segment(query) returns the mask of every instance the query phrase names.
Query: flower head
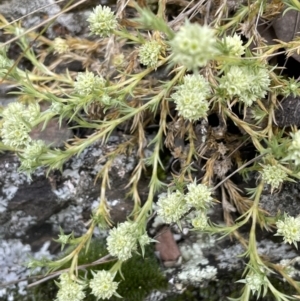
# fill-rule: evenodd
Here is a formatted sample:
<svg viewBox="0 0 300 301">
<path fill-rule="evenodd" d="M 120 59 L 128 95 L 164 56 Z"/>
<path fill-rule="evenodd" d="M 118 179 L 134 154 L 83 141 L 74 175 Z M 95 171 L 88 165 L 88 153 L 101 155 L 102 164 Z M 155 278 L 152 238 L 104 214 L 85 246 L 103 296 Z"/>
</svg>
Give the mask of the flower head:
<svg viewBox="0 0 300 301">
<path fill-rule="evenodd" d="M 30 123 L 31 125 L 35 125 L 34 124 L 37 120 L 40 115 L 40 105 L 39 107 L 38 103 L 32 103 L 28 105 L 28 107 L 24 111 L 22 115 L 23 115 L 24 119 Z"/>
<path fill-rule="evenodd" d="M 143 247 L 149 244 L 153 241 L 148 235 L 149 234 L 145 233 L 139 237 L 138 240 L 139 243 L 141 247 Z"/>
<path fill-rule="evenodd" d="M 245 283 L 248 285 L 251 290 L 253 294 L 258 292 L 259 294 L 261 290 L 261 287 L 266 285 L 266 282 L 265 275 L 260 273 L 254 273 L 254 272 L 248 274 L 245 279 Z"/>
<path fill-rule="evenodd" d="M 55 301 L 80 301 L 84 299 L 85 298 L 85 294 L 84 290 L 85 286 L 78 283 L 74 281 L 70 278 L 69 274 L 65 273 L 64 273 L 60 275 L 60 283 L 57 285 L 59 286 L 59 290 L 57 294 L 57 297 Z"/>
<path fill-rule="evenodd" d="M 277 229 L 277 233 L 275 235 L 279 236 L 283 236 L 283 239 L 285 243 L 289 243 L 289 244 L 293 243 L 297 248 L 296 242 L 300 241 L 300 217 L 296 217 L 287 216 L 285 213 L 283 221 L 282 219 L 276 222 Z"/>
<path fill-rule="evenodd" d="M 31 105 L 27 107 L 20 103 L 14 102 L 7 105 L 2 114 L 3 118 L 3 122 L 1 132 L 2 138 L 4 144 L 10 147 L 17 148 L 23 148 L 31 141 L 31 137 L 29 135 L 31 128 L 30 124 L 33 120 L 30 118 L 31 114 L 29 110 L 29 107 L 31 108 L 36 105 Z M 35 117 L 37 117 L 35 113 Z"/>
<path fill-rule="evenodd" d="M 52 103 L 50 107 L 50 111 L 56 114 L 61 114 L 63 113 L 63 109 L 64 105 L 62 103 L 58 102 L 52 102 Z"/>
<path fill-rule="evenodd" d="M 3 123 L 1 132 L 2 138 L 3 143 L 8 146 L 14 148 L 22 148 L 26 147 L 31 140 L 31 138 L 29 135 L 31 128 L 20 116 L 12 116 L 10 117 L 12 118 L 8 119 L 5 118 Z"/>
<path fill-rule="evenodd" d="M 170 42 L 173 54 L 173 61 L 176 63 L 180 63 L 189 69 L 193 69 L 204 66 L 208 63 L 208 61 L 214 58 L 217 53 L 216 43 L 216 39 L 214 35 L 214 31 L 210 28 L 206 26 L 201 26 L 198 24 L 192 24 L 187 20 L 183 26 L 179 30 L 174 37 Z"/>
<path fill-rule="evenodd" d="M 191 222 L 193 227 L 197 230 L 204 230 L 208 225 L 208 221 L 207 217 L 206 212 L 202 211 L 198 211 L 197 213 L 196 211 L 196 217 L 192 219 L 192 221 Z"/>
<path fill-rule="evenodd" d="M 43 140 L 33 140 L 29 142 L 28 142 L 24 149 L 24 152 L 20 154 L 21 163 L 20 170 L 30 173 L 38 166 L 38 160 L 39 158 L 46 149 L 46 146 Z"/>
<path fill-rule="evenodd" d="M 146 66 L 153 67 L 157 64 L 162 47 L 157 41 L 153 40 L 152 41 L 148 41 L 140 47 L 139 52 L 139 59 L 140 63 Z"/>
<path fill-rule="evenodd" d="M 226 46 L 228 53 L 231 56 L 235 56 L 239 57 L 244 54 L 245 50 L 245 48 L 243 45 L 243 43 L 239 36 L 236 33 L 232 36 L 227 36 L 222 39 L 222 43 Z"/>
<path fill-rule="evenodd" d="M 26 148 L 24 150 L 23 157 L 28 158 L 34 159 L 36 160 L 42 154 L 46 147 L 44 141 L 40 140 L 34 140 L 29 144 L 28 144 Z"/>
<path fill-rule="evenodd" d="M 205 210 L 209 208 L 212 204 L 213 199 L 211 195 L 211 191 L 206 185 L 202 184 L 197 184 L 195 180 L 194 182 L 187 185 L 188 192 L 185 197 L 185 199 L 188 205 L 197 209 L 198 210 Z"/>
<path fill-rule="evenodd" d="M 113 281 L 114 277 L 110 272 L 103 270 L 99 271 L 95 272 L 97 273 L 92 272 L 93 276 L 93 280 L 90 280 L 89 285 L 92 291 L 92 294 L 96 296 L 98 300 L 99 299 L 110 299 L 113 295 L 118 296 L 119 296 L 116 292 L 116 291 L 118 287 L 118 283 Z"/>
<path fill-rule="evenodd" d="M 99 101 L 104 107 L 108 107 L 112 106 L 115 102 L 116 101 L 107 94 L 105 92 L 100 98 L 99 96 Z"/>
<path fill-rule="evenodd" d="M 108 252 L 113 256 L 117 256 L 120 261 L 124 261 L 132 257 L 132 252 L 137 250 L 137 240 L 139 235 L 137 225 L 131 222 L 126 221 L 126 222 L 119 224 L 117 228 L 110 229 L 109 235 L 107 239 L 107 246 Z"/>
<path fill-rule="evenodd" d="M 108 37 L 117 27 L 118 23 L 114 14 L 109 7 L 100 5 L 98 5 L 94 10 L 89 17 L 87 21 L 90 23 L 89 27 L 92 33 L 99 35 L 101 37 Z"/>
<path fill-rule="evenodd" d="M 297 80 L 296 80 L 293 78 L 289 78 L 288 82 L 287 80 L 287 85 L 284 90 L 283 93 L 286 97 L 293 95 L 293 97 L 295 97 L 299 96 L 300 88 L 300 83 L 297 78 Z"/>
<path fill-rule="evenodd" d="M 157 214 L 163 218 L 163 220 L 167 223 L 178 222 L 182 216 L 188 212 L 189 208 L 184 199 L 184 195 L 181 192 L 177 191 L 172 193 L 168 192 L 168 194 L 161 194 L 159 197 L 157 204 L 158 207 Z"/>
<path fill-rule="evenodd" d="M 240 101 L 244 102 L 246 106 L 251 106 L 256 99 L 265 97 L 270 83 L 270 79 L 268 70 L 264 67 L 246 66 L 231 66 L 219 81 L 220 81 L 220 89 L 224 91 L 228 98 L 238 97 Z"/>
<path fill-rule="evenodd" d="M 296 166 L 300 164 L 300 130 L 297 131 L 297 132 L 293 134 L 293 133 L 291 134 L 292 138 L 292 142 L 288 149 L 288 154 L 287 159 L 293 160 Z"/>
<path fill-rule="evenodd" d="M 98 76 L 96 75 L 95 77 L 94 73 L 86 71 L 85 73 L 80 72 L 77 76 L 74 86 L 75 92 L 79 94 L 80 95 L 90 95 L 98 89 L 103 89 L 105 85 L 105 81 L 103 77 Z"/>
<path fill-rule="evenodd" d="M 182 116 L 183 118 L 191 121 L 195 121 L 201 118 L 205 118 L 209 109 L 209 105 L 206 99 L 210 94 L 210 88 L 209 83 L 205 80 L 203 76 L 198 74 L 199 75 L 186 75 L 184 78 L 184 83 L 176 87 L 176 92 L 171 95 L 171 99 L 172 98 L 176 104 L 176 110 L 178 110 L 178 114 Z"/>
<path fill-rule="evenodd" d="M 263 166 L 262 172 L 261 170 L 262 178 L 266 183 L 271 185 L 272 189 L 277 189 L 288 177 L 288 176 L 285 171 L 280 168 L 279 166 L 275 165 L 267 165 Z"/>
<path fill-rule="evenodd" d="M 61 54 L 65 53 L 69 51 L 69 47 L 65 39 L 59 38 L 61 37 L 58 37 L 54 39 L 53 44 L 54 52 L 60 54 Z"/>
</svg>

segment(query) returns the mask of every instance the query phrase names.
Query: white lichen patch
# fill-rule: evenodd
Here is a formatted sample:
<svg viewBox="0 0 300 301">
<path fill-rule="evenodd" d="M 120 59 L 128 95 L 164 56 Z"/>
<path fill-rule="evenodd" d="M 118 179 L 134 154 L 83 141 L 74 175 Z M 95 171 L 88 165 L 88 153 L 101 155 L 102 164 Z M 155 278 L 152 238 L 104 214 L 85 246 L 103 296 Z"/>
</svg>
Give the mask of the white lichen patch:
<svg viewBox="0 0 300 301">
<path fill-rule="evenodd" d="M 209 237 L 205 235 L 199 234 L 197 238 L 196 242 L 189 244 L 185 244 L 179 247 L 184 261 L 181 272 L 179 272 L 177 277 L 181 281 L 186 284 L 192 284 L 196 285 L 206 280 L 215 280 L 217 273 L 217 268 L 210 265 L 208 260 L 205 256 L 203 252 L 204 249 L 214 246 L 215 242 L 214 237 Z"/>
<path fill-rule="evenodd" d="M 9 223 L 8 229 L 9 233 L 16 235 L 14 236 L 20 237 L 25 234 L 26 230 L 32 226 L 36 224 L 36 217 L 34 216 L 28 215 L 23 211 L 20 210 L 15 212 L 12 215 L 12 217 Z"/>
<path fill-rule="evenodd" d="M 56 214 L 52 215 L 48 221 L 47 222 L 51 223 L 54 231 L 59 232 L 59 227 L 63 228 L 66 234 L 67 233 L 71 233 L 73 230 L 75 235 L 81 235 L 86 231 L 86 227 L 85 227 L 82 214 L 83 210 L 82 206 L 78 206 L 70 205 L 70 206 Z"/>
<path fill-rule="evenodd" d="M 270 240 L 265 239 L 257 242 L 257 250 L 260 256 L 268 256 L 272 261 L 277 262 L 283 259 L 291 259 L 297 256 L 297 253 L 293 250 L 291 246 L 287 244 L 281 244 L 275 243 Z M 218 262 L 218 268 L 223 269 L 229 271 L 235 271 L 244 267 L 244 263 L 239 256 L 245 252 L 244 248 L 239 244 L 235 244 L 235 245 L 227 247 L 220 249 L 220 253 L 215 257 Z"/>
<path fill-rule="evenodd" d="M 217 269 L 212 266 L 208 265 L 204 267 L 203 268 L 195 266 L 185 269 L 180 273 L 178 275 L 178 279 L 185 283 L 193 283 L 195 284 L 200 283 L 205 280 L 214 280 L 217 274 Z"/>
<path fill-rule="evenodd" d="M 3 288 L 0 289 L 0 298 L 4 298 L 4 300 L 8 300 L 12 301 L 17 299 L 16 294 L 25 295 L 26 291 L 27 281 L 17 281 L 31 275 L 33 272 L 25 267 L 26 263 L 31 259 L 29 258 L 41 259 L 45 257 L 51 259 L 52 257 L 48 250 L 50 243 L 49 241 L 45 243 L 41 249 L 37 252 L 31 252 L 30 246 L 26 244 L 22 244 L 21 240 L 15 239 L 11 239 L 7 240 L 0 240 L 0 283 L 3 284 Z M 12 285 L 7 285 L 12 282 L 17 282 L 16 284 Z M 35 271 L 39 272 L 39 269 Z"/>
</svg>

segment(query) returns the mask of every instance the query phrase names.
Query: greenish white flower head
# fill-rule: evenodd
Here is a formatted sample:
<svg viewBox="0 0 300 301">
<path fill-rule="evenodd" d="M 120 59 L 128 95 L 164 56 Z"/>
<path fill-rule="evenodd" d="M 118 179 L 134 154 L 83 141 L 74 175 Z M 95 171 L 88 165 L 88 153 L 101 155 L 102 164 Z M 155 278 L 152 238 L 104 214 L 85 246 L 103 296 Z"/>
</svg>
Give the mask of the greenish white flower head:
<svg viewBox="0 0 300 301">
<path fill-rule="evenodd" d="M 33 140 L 29 142 L 28 143 L 25 148 L 23 153 L 20 154 L 20 158 L 21 162 L 20 170 L 25 172 L 30 173 L 38 166 L 38 160 L 39 158 L 46 149 L 46 147 L 45 143 L 41 140 Z"/>
<path fill-rule="evenodd" d="M 165 222 L 171 224 L 169 223 L 178 222 L 182 217 L 182 216 L 188 212 L 189 208 L 184 199 L 184 195 L 180 192 L 177 190 L 178 191 L 172 193 L 168 192 L 168 194 L 163 194 L 159 195 L 159 198 L 157 203 L 158 209 L 157 208 L 157 213 Z"/>
<path fill-rule="evenodd" d="M 162 47 L 157 41 L 153 40 L 152 41 L 148 41 L 142 45 L 139 49 L 139 59 L 140 63 L 148 67 L 155 67 L 157 64 L 160 54 Z"/>
<path fill-rule="evenodd" d="M 173 56 L 173 60 L 175 63 L 179 63 L 183 65 L 188 69 L 193 70 L 199 67 L 203 67 L 218 54 L 216 46 L 216 40 L 214 30 L 206 26 L 202 26 L 198 24 L 192 24 L 187 19 L 185 23 L 175 35 L 175 37 L 169 42 L 172 49 Z"/>
<path fill-rule="evenodd" d="M 248 285 L 252 292 L 254 294 L 258 292 L 260 292 L 262 286 L 263 286 L 266 284 L 265 275 L 263 274 L 251 272 L 252 273 L 247 274 L 246 278 L 245 279 L 245 283 Z"/>
<path fill-rule="evenodd" d="M 111 35 L 114 30 L 116 30 L 118 23 L 114 14 L 109 7 L 100 5 L 98 5 L 93 11 L 87 20 L 90 24 L 89 27 L 92 33 L 93 33 L 100 36 L 101 37 L 107 37 Z"/>
<path fill-rule="evenodd" d="M 32 103 L 28 105 L 26 109 L 23 113 L 24 120 L 25 118 L 30 124 L 34 125 L 34 123 L 38 118 L 40 115 L 40 105 L 39 107 L 38 103 Z"/>
<path fill-rule="evenodd" d="M 139 237 L 138 240 L 139 243 L 141 247 L 143 247 L 151 243 L 152 241 L 152 239 L 147 235 L 149 234 L 145 233 Z"/>
<path fill-rule="evenodd" d="M 262 178 L 267 184 L 271 185 L 272 189 L 277 189 L 288 177 L 287 173 L 283 170 L 277 165 L 264 165 L 262 170 L 261 172 Z"/>
<path fill-rule="evenodd" d="M 8 146 L 14 148 L 22 148 L 26 147 L 31 140 L 31 137 L 28 135 L 31 131 L 31 127 L 20 118 L 17 117 L 15 118 L 12 117 L 11 119 L 5 119 L 3 123 L 3 127 L 1 131 L 2 139 L 3 143 Z"/>
<path fill-rule="evenodd" d="M 300 217 L 296 217 L 287 216 L 285 213 L 283 221 L 282 219 L 276 222 L 277 231 L 276 236 L 283 236 L 283 239 L 285 243 L 294 244 L 297 248 L 296 242 L 300 241 Z"/>
<path fill-rule="evenodd" d="M 109 107 L 113 105 L 115 102 L 116 101 L 107 94 L 105 92 L 100 98 L 99 96 L 99 100 L 101 104 L 105 107 Z"/>
<path fill-rule="evenodd" d="M 11 102 L 13 103 L 9 103 L 5 109 L 3 110 L 2 115 L 4 119 L 9 119 L 12 117 L 22 117 L 23 115 L 23 113 L 26 109 L 26 107 L 22 104 L 18 102 Z"/>
<path fill-rule="evenodd" d="M 87 71 L 84 73 L 80 72 L 77 76 L 75 83 L 74 81 L 74 86 L 75 92 L 79 94 L 80 95 L 89 95 L 96 91 L 97 89 L 102 90 L 105 86 L 105 82 L 104 78 L 93 74 L 95 73 Z"/>
<path fill-rule="evenodd" d="M 232 36 L 227 36 L 222 39 L 222 43 L 226 46 L 228 53 L 230 56 L 234 56 L 238 57 L 242 56 L 245 52 L 245 48 L 243 45 L 243 43 L 239 36 L 236 33 Z"/>
<path fill-rule="evenodd" d="M 52 102 L 51 106 L 50 107 L 50 111 L 51 111 L 56 114 L 62 114 L 63 112 L 64 105 L 62 103 L 56 102 Z"/>
<path fill-rule="evenodd" d="M 202 184 L 197 184 L 195 179 L 195 181 L 194 182 L 187 185 L 188 192 L 185 196 L 185 199 L 187 203 L 190 207 L 193 207 L 198 210 L 205 210 L 209 208 L 212 204 L 213 199 L 211 195 L 211 191 L 206 185 Z"/>
<path fill-rule="evenodd" d="M 176 92 L 171 95 L 171 99 L 172 98 L 176 104 L 176 110 L 178 110 L 178 114 L 184 118 L 190 121 L 196 121 L 202 118 L 207 117 L 207 113 L 209 109 L 209 104 L 206 99 L 210 96 L 211 91 L 209 83 L 205 79 L 202 75 L 196 74 L 192 75 L 186 75 L 183 80 L 183 84 L 176 87 Z"/>
<path fill-rule="evenodd" d="M 292 138 L 292 142 L 288 149 L 288 155 L 287 159 L 293 160 L 296 166 L 300 164 L 300 130 L 299 130 L 295 133 L 293 133 L 291 134 Z"/>
<path fill-rule="evenodd" d="M 208 219 L 205 211 L 198 211 L 194 214 L 196 214 L 196 217 L 191 220 L 192 225 L 196 230 L 200 230 L 201 231 L 205 229 L 208 225 Z"/>
<path fill-rule="evenodd" d="M 36 160 L 44 151 L 46 147 L 44 141 L 40 140 L 32 140 L 26 147 L 22 155 L 25 158 Z"/>
<path fill-rule="evenodd" d="M 55 301 L 79 301 L 84 300 L 85 296 L 85 292 L 83 291 L 85 287 L 85 286 L 78 283 L 72 280 L 67 273 L 64 273 L 60 275 L 59 280 L 60 278 L 60 283 L 58 284 L 59 288 L 59 290 L 57 294 L 57 299 L 56 297 Z"/>
<path fill-rule="evenodd" d="M 2 114 L 3 118 L 3 122 L 1 131 L 2 139 L 3 143 L 9 147 L 18 148 L 24 148 L 28 145 L 31 140 L 30 134 L 32 127 L 32 123 L 38 118 L 40 113 L 38 104 L 32 104 L 27 107 L 20 103 L 12 102 L 4 109 Z"/>
<path fill-rule="evenodd" d="M 246 106 L 251 106 L 253 102 L 260 98 L 264 98 L 266 96 L 268 88 L 270 84 L 270 79 L 268 70 L 264 67 L 238 66 L 231 66 L 225 73 L 219 81 L 220 83 L 219 88 L 224 91 L 228 98 L 238 97 L 240 101 L 244 102 Z"/>
<path fill-rule="evenodd" d="M 300 83 L 298 79 L 290 78 L 289 77 L 287 81 L 286 79 L 286 85 L 282 87 L 282 89 L 281 94 L 282 94 L 286 97 L 292 96 L 295 97 L 299 96 L 300 92 Z"/>
<path fill-rule="evenodd" d="M 96 296 L 97 299 L 109 299 L 114 295 L 120 297 L 116 292 L 116 291 L 118 287 L 118 283 L 114 281 L 114 277 L 110 272 L 103 270 L 99 271 L 95 272 L 97 273 L 92 272 L 94 278 L 90 280 L 89 285 L 92 291 L 92 294 Z"/>
<path fill-rule="evenodd" d="M 67 53 L 69 51 L 69 47 L 66 40 L 59 37 L 58 37 L 54 39 L 53 44 L 54 52 L 60 54 Z"/>
<path fill-rule="evenodd" d="M 124 261 L 132 257 L 132 252 L 137 251 L 137 242 L 139 234 L 138 229 L 136 224 L 131 222 L 126 221 L 126 222 L 119 224 L 117 228 L 113 228 L 109 233 L 107 240 L 107 249 L 110 255 L 118 257 L 119 261 Z"/>
</svg>

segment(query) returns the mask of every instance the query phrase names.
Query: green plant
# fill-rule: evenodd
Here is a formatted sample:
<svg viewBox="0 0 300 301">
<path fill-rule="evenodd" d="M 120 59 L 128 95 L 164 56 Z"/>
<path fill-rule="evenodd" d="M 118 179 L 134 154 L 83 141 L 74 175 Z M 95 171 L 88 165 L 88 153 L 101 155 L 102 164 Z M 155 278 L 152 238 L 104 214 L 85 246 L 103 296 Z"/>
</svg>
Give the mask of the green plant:
<svg viewBox="0 0 300 301">
<path fill-rule="evenodd" d="M 285 180 L 300 179 L 299 156 L 299 131 L 292 129 L 291 138 L 287 131 L 279 132 L 273 121 L 278 104 L 276 95 L 299 95 L 299 84 L 293 79 L 287 79 L 277 74 L 276 69 L 268 64 L 267 59 L 282 47 L 286 47 L 289 55 L 295 53 L 299 44 L 299 40 L 267 46 L 259 38 L 255 26 L 240 26 L 240 32 L 250 40 L 245 46 L 236 34 L 229 36 L 227 32 L 235 32 L 240 24 L 256 24 L 256 18 L 268 19 L 280 12 L 282 5 L 274 6 L 267 1 L 257 0 L 246 6 L 241 6 L 231 18 L 226 18 L 226 5 L 221 4 L 216 11 L 216 17 L 210 26 L 200 24 L 196 18 L 192 22 L 188 21 L 199 9 L 195 4 L 187 13 L 181 12 L 178 17 L 186 16 L 186 20 L 176 32 L 166 20 L 166 1 L 158 1 L 157 15 L 146 6 L 142 9 L 133 1 L 120 6 L 116 16 L 109 7 L 98 6 L 88 19 L 92 33 L 102 37 L 96 41 L 82 40 L 71 37 L 52 41 L 32 31 L 27 33 L 18 23 L 10 23 L 2 16 L 0 20 L 7 34 L 15 35 L 25 57 L 30 61 L 34 68 L 25 72 L 7 58 L 4 46 L 0 59 L 2 81 L 15 84 L 19 89 L 20 103 L 11 104 L 2 110 L 1 134 L 2 140 L 1 149 L 14 151 L 21 160 L 21 169 L 29 174 L 38 166 L 46 166 L 49 170 L 62 169 L 65 161 L 81 152 L 96 141 L 106 142 L 116 127 L 128 121 L 132 123 L 130 137 L 113 151 L 109 159 L 97 176 L 101 181 L 100 205 L 93 213 L 86 235 L 75 237 L 61 233 L 58 240 L 63 246 L 70 243 L 75 248 L 64 257 L 55 261 L 30 262 L 30 267 L 46 266 L 49 273 L 60 269 L 67 264 L 68 272 L 61 275 L 57 300 L 67 300 L 75 297 L 68 294 L 68 289 L 76 293 L 77 300 L 84 299 L 86 287 L 90 287 L 96 297 L 105 299 L 118 294 L 116 277 L 123 274 L 121 268 L 139 249 L 143 255 L 145 246 L 152 242 L 146 231 L 148 218 L 153 210 L 154 197 L 160 192 L 168 192 L 159 196 L 157 213 L 168 223 L 179 223 L 185 217 L 194 229 L 222 235 L 235 235 L 245 247 L 244 257 L 249 260 L 240 283 L 244 284 L 242 295 L 235 300 L 249 300 L 252 295 L 265 296 L 269 289 L 276 300 L 288 300 L 293 298 L 276 289 L 270 280 L 270 273 L 277 272 L 300 294 L 300 288 L 297 282 L 291 278 L 282 266 L 270 262 L 258 254 L 256 240 L 257 225 L 266 230 L 278 227 L 277 235 L 284 236 L 284 242 L 296 244 L 300 239 L 298 225 L 300 219 L 286 216 L 281 220 L 278 216 L 270 217 L 258 206 L 265 185 L 270 185 L 272 191 L 279 188 Z M 112 226 L 108 205 L 105 196 L 106 188 L 110 187 L 109 174 L 110 166 L 116 155 L 132 149 L 132 145 L 139 145 L 135 148 L 138 158 L 138 163 L 132 174 L 128 184 L 135 208 L 127 221 L 110 230 L 107 240 L 107 250 L 116 262 L 107 272 L 98 268 L 92 280 L 78 273 L 78 260 L 81 253 L 88 250 L 95 228 Z M 93 134 L 84 138 L 74 138 L 62 149 L 54 149 L 40 141 L 32 141 L 29 134 L 33 127 L 41 123 L 45 128 L 51 119 L 72 121 L 77 127 L 93 129 Z M 249 164 L 260 175 L 257 187 L 250 190 L 249 196 L 244 196 L 227 174 L 237 165 L 236 171 L 246 173 Z M 164 166 L 160 154 L 165 145 L 181 164 L 172 184 L 163 182 L 158 173 Z M 257 157 L 242 164 L 240 149 L 243 139 L 242 135 L 231 136 L 226 133 L 227 122 L 233 122 L 256 149 Z M 104 57 L 115 64 L 104 74 L 95 74 L 88 56 L 98 56 L 97 50 L 109 41 L 113 42 L 116 49 L 107 48 Z M 86 68 L 86 73 L 55 73 L 53 67 L 71 55 L 81 56 Z M 214 112 L 224 124 L 225 134 L 215 135 L 210 131 L 207 135 L 197 136 L 196 130 L 198 125 Z M 212 195 L 220 186 L 226 226 L 214 224 L 208 220 L 207 211 L 214 203 Z M 154 138 L 149 143 L 152 147 L 152 155 L 146 158 L 143 148 L 145 144 L 146 129 L 156 117 L 159 126 Z M 148 197 L 145 203 L 141 204 L 138 188 L 139 182 L 146 168 L 151 168 Z M 170 78 L 164 82 L 156 80 L 153 87 L 147 78 L 160 68 L 170 71 Z M 203 174 L 192 169 L 193 163 L 205 159 L 205 166 Z M 247 223 L 250 227 L 248 238 L 242 238 L 237 231 Z M 45 55 L 57 54 L 56 62 L 49 66 L 45 65 Z M 284 1 L 293 9 L 299 10 L 299 1 Z M 121 51 L 128 51 L 132 56 L 127 63 L 122 58 Z M 236 208 L 241 217 L 234 221 L 230 208 Z M 49 108 L 41 113 L 39 102 L 48 102 Z M 185 140 L 185 148 L 176 144 L 177 137 Z M 127 17 L 126 11 L 129 7 L 134 12 L 135 18 Z M 41 48 L 31 49 L 32 41 L 38 41 Z M 257 46 L 256 50 L 250 50 L 249 45 L 252 40 Z M 98 287 L 105 275 L 107 281 L 106 286 Z M 241 114 L 237 114 L 232 108 L 236 105 Z M 103 111 L 101 118 L 92 112 Z M 142 66 L 137 64 L 135 59 L 138 55 Z"/>
</svg>

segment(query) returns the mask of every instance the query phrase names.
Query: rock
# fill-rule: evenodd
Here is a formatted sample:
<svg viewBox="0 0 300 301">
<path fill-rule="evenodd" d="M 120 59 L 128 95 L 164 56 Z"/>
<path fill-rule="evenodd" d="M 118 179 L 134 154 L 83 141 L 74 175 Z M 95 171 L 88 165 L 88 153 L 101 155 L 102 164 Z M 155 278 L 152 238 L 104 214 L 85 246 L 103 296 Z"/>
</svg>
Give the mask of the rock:
<svg viewBox="0 0 300 301">
<path fill-rule="evenodd" d="M 298 12 L 294 10 L 290 10 L 285 13 L 282 13 L 279 17 L 274 19 L 273 26 L 276 35 L 278 39 L 283 41 L 285 42 L 289 42 L 293 40 L 294 38 L 299 37 L 300 25 L 300 20 L 298 17 L 299 12 Z M 300 61 L 300 55 L 296 54 L 291 55 L 298 61 L 299 63 Z"/>
<path fill-rule="evenodd" d="M 38 259 L 41 253 L 49 258 L 52 251 L 58 251 L 57 244 L 52 241 L 59 234 L 59 227 L 62 227 L 67 234 L 73 231 L 75 236 L 83 235 L 86 230 L 86 224 L 90 219 L 92 211 L 99 203 L 100 187 L 99 182 L 95 184 L 95 180 L 98 173 L 107 161 L 107 155 L 121 143 L 123 136 L 112 135 L 105 145 L 98 142 L 87 148 L 78 156 L 73 157 L 65 163 L 63 173 L 51 172 L 49 178 L 46 177 L 47 170 L 43 168 L 37 169 L 32 175 L 32 180 L 24 173 L 18 172 L 19 160 L 15 155 L 5 154 L 0 157 L 0 268 L 0 282 L 16 281 L 29 275 L 30 271 L 20 264 L 20 260 L 24 264 L 29 259 L 28 254 Z M 112 171 L 110 177 L 111 189 L 106 190 L 106 197 L 111 209 L 112 221 L 116 223 L 124 221 L 133 208 L 133 203 L 131 199 L 126 199 L 126 194 L 129 190 L 124 188 L 128 184 L 130 174 L 136 163 L 136 157 L 132 154 L 127 156 L 121 154 L 115 158 L 111 166 Z M 5 254 L 11 251 L 11 261 L 1 260 L 1 254 Z M 95 237 L 101 237 L 105 234 L 96 230 Z M 17 255 L 23 248 L 22 258 Z M 0 299 L 2 292 L 5 296 L 8 291 L 3 292 L 0 288 Z M 16 253 L 9 249 L 16 248 Z M 8 274 L 1 271 L 12 271 Z M 21 285 L 26 286 L 27 281 Z"/>
<path fill-rule="evenodd" d="M 166 226 L 164 226 L 157 234 L 154 238 L 158 241 L 155 245 L 156 252 L 157 252 L 160 259 L 166 267 L 172 267 L 176 266 L 180 263 L 180 259 L 181 253 L 170 229 L 170 227 Z"/>
<path fill-rule="evenodd" d="M 280 102 L 280 106 L 276 109 L 275 113 L 275 117 L 276 123 L 279 127 L 283 128 L 284 127 L 295 126 L 299 127 L 300 125 L 300 98 L 298 97 L 288 96 L 288 97 L 284 99 Z"/>
</svg>

